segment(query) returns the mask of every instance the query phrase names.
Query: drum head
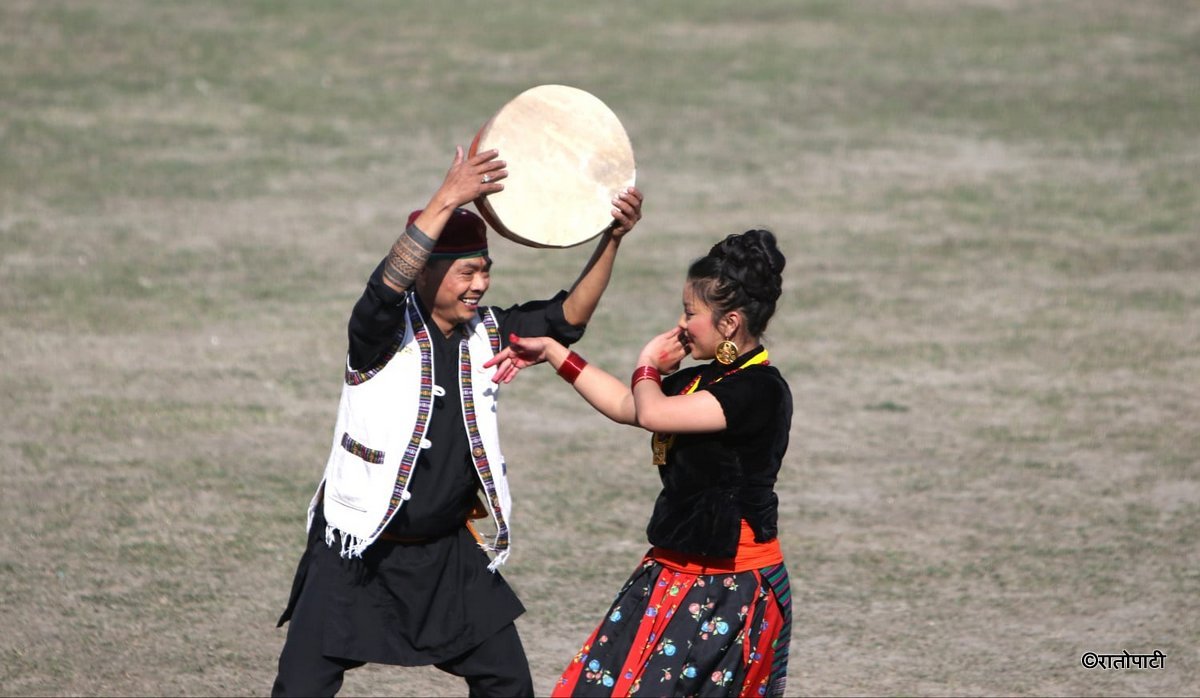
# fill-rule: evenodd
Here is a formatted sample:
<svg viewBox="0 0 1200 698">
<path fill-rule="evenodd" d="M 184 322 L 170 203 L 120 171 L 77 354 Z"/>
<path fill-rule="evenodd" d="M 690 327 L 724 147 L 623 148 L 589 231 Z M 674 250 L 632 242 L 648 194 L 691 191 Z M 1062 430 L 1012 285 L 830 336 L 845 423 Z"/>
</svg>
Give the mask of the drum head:
<svg viewBox="0 0 1200 698">
<path fill-rule="evenodd" d="M 618 118 L 602 101 L 584 90 L 560 85 L 543 85 L 526 90 L 501 108 L 479 131 L 470 148 L 470 154 L 495 148 L 506 163 L 509 175 L 503 182 L 505 190 L 476 199 L 475 203 L 482 216 L 498 233 L 527 246 L 560 248 L 578 245 L 599 235 L 612 224 L 612 200 L 619 191 L 634 184 L 636 170 L 631 144 Z"/>
</svg>

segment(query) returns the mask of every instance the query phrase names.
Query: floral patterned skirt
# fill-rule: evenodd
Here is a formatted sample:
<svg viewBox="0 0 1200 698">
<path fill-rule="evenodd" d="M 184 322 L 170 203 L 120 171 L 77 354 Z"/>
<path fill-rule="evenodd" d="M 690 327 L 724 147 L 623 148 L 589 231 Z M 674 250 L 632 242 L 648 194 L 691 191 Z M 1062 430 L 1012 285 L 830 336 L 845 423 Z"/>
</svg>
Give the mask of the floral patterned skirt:
<svg viewBox="0 0 1200 698">
<path fill-rule="evenodd" d="M 784 693 L 791 622 L 789 579 L 783 563 L 752 571 L 699 575 L 673 570 L 648 555 L 623 587 L 603 620 L 565 670 L 552 691 L 552 696 L 780 696 Z"/>
</svg>

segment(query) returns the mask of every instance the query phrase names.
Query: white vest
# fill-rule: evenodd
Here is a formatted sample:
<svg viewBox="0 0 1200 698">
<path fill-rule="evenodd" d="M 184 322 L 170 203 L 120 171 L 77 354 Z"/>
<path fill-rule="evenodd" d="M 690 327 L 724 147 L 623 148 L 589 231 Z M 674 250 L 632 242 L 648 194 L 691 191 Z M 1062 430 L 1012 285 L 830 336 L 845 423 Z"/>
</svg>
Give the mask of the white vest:
<svg viewBox="0 0 1200 698">
<path fill-rule="evenodd" d="M 330 454 L 322 481 L 310 505 L 307 524 L 310 528 L 324 488 L 324 509 L 327 545 L 340 536 L 343 556 L 358 556 L 379 537 L 401 506 L 413 496 L 409 491 L 412 473 L 420 451 L 433 445 L 425 437 L 432 413 L 434 396 L 442 389 L 435 382 L 429 327 L 410 292 L 406 303 L 407 321 L 404 333 L 372 369 L 353 371 L 348 362 Z M 464 424 L 473 461 L 497 530 L 493 541 L 480 545 L 496 556 L 488 568 L 493 571 L 508 558 L 511 503 L 504 459 L 499 446 L 497 414 L 498 385 L 489 379 L 493 370 L 482 367 L 500 348 L 498 325 L 489 308 L 481 308 L 474 319 L 466 324 L 457 367 Z"/>
</svg>

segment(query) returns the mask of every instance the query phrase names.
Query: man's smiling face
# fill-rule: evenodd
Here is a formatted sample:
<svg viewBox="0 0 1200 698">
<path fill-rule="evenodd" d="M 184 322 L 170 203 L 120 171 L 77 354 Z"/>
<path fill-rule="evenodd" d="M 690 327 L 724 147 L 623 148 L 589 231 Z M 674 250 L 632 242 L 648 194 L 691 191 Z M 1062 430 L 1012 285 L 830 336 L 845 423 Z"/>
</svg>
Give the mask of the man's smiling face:
<svg viewBox="0 0 1200 698">
<path fill-rule="evenodd" d="M 490 286 L 490 270 L 492 262 L 487 256 L 480 256 L 459 259 L 431 261 L 422 272 L 417 282 L 417 290 L 439 328 L 447 336 L 455 326 L 473 319 L 480 301 Z"/>
</svg>

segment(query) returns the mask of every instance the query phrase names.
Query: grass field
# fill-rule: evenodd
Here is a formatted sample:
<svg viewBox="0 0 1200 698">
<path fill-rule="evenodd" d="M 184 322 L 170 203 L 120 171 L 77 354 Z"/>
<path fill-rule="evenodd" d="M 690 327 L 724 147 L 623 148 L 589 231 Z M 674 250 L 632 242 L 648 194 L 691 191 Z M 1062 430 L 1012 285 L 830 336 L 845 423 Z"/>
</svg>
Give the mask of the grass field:
<svg viewBox="0 0 1200 698">
<path fill-rule="evenodd" d="M 0 4 L 0 504 L 0 693 L 8 695 L 248 695 L 268 692 L 284 633 L 274 628 L 303 542 L 304 510 L 324 464 L 337 403 L 349 308 L 411 209 L 427 201 L 454 153 L 502 103 L 533 84 L 564 83 L 592 91 L 618 113 L 633 140 L 646 209 L 579 353 L 622 375 L 646 338 L 675 321 L 684 265 L 725 234 L 763 225 L 776 231 L 789 258 L 783 303 L 767 340 L 796 397 L 792 442 L 780 483 L 781 523 L 796 599 L 789 693 L 796 695 L 1179 695 L 1200 691 L 1200 3 L 1192 1 L 1028 1 L 540 3 L 111 2 L 8 0 Z M 642 434 L 604 422 L 547 370 L 533 370 L 507 390 L 502 425 L 516 500 L 513 559 L 504 572 L 529 609 L 519 623 L 540 693 L 547 691 L 645 550 L 643 527 L 658 485 Z M 572 281 L 592 247 L 537 252 L 496 238 L 493 304 L 546 296 Z M 366 668 L 349 674 L 343 694 L 459 695 L 464 685 L 431 669 Z M 1168 655 L 1162 670 L 1085 670 L 1082 654 L 1158 651 Z"/>
</svg>

